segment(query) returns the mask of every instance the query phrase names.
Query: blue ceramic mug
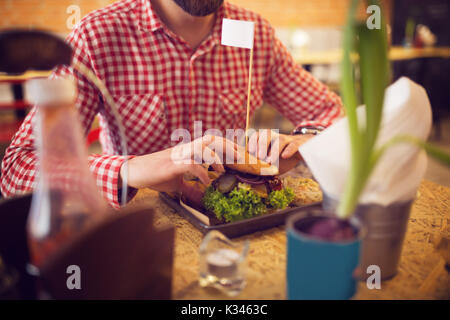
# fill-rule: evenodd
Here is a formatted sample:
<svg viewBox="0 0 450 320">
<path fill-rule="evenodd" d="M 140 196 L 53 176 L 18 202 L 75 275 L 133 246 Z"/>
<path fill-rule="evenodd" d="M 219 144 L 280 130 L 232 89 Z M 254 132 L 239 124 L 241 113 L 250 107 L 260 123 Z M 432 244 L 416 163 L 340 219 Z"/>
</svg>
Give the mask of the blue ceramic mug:
<svg viewBox="0 0 450 320">
<path fill-rule="evenodd" d="M 320 211 L 313 212 L 302 212 L 292 215 L 287 221 L 287 297 L 291 300 L 339 300 L 352 298 L 356 291 L 357 281 L 353 276 L 354 271 L 358 266 L 359 262 L 362 233 L 360 225 L 355 221 L 350 222 L 357 233 L 354 240 L 343 242 L 331 242 L 314 237 L 301 231 L 306 225 L 330 215 Z"/>
</svg>

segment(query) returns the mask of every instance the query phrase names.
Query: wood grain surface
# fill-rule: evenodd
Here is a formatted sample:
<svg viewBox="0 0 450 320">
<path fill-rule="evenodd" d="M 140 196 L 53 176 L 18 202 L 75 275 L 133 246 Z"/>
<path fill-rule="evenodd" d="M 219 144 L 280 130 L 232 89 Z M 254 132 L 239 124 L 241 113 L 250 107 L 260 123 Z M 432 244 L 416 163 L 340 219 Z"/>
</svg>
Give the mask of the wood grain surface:
<svg viewBox="0 0 450 320">
<path fill-rule="evenodd" d="M 397 275 L 389 280 L 382 282 L 381 289 L 369 290 L 364 282 L 360 282 L 355 299 L 450 299 L 450 274 L 445 268 L 445 260 L 436 248 L 436 243 L 441 240 L 450 238 L 450 189 L 431 182 L 424 180 L 419 189 L 416 200 L 413 206 Z M 199 246 L 203 238 L 202 233 L 193 227 L 190 223 L 179 216 L 158 198 L 157 191 L 141 189 L 131 205 L 136 205 L 155 208 L 156 214 L 156 224 L 161 226 L 170 222 L 176 227 L 175 252 L 172 295 L 173 299 L 227 299 L 228 297 L 213 289 L 203 289 L 198 284 Z M 286 235 L 283 227 L 278 227 L 239 238 L 234 241 L 250 240 L 250 251 L 247 263 L 247 286 L 236 299 L 285 299 Z"/>
</svg>

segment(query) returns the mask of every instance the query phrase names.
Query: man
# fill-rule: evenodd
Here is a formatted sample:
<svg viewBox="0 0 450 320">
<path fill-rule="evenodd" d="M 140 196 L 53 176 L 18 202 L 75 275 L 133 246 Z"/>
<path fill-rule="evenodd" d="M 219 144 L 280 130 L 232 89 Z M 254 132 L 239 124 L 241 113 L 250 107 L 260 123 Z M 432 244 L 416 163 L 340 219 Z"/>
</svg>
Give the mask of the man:
<svg viewBox="0 0 450 320">
<path fill-rule="evenodd" d="M 182 174 L 188 171 L 207 181 L 205 169 L 195 165 L 178 165 L 171 160 L 171 150 L 178 142 L 171 140 L 171 133 L 178 128 L 187 128 L 192 135 L 196 121 L 201 121 L 204 130 L 214 128 L 224 133 L 226 129 L 245 128 L 249 50 L 220 45 L 222 18 L 255 21 L 254 57 L 251 104 L 252 113 L 266 101 L 299 126 L 326 126 L 339 116 L 341 109 L 340 99 L 293 61 L 292 57 L 274 34 L 274 29 L 258 15 L 220 0 L 125 0 L 90 14 L 75 28 L 68 38 L 74 49 L 74 61 L 88 66 L 106 85 L 116 101 L 126 132 L 130 157 L 122 156 L 117 127 L 110 109 L 98 91 L 86 78 L 75 72 L 79 92 L 77 102 L 81 121 L 87 134 L 95 116 L 99 114 L 102 133 L 100 138 L 105 154 L 90 156 L 90 167 L 102 192 L 111 205 L 118 207 L 119 184 L 125 169 L 124 162 L 128 161 L 128 185 L 133 188 L 149 187 L 165 191 L 179 189 Z M 36 158 L 31 123 L 36 111 L 32 110 L 6 152 L 2 167 L 2 193 L 7 196 L 28 191 L 34 187 Z M 291 158 L 299 148 L 311 135 L 286 136 L 281 134 L 279 148 L 282 158 Z"/>
</svg>

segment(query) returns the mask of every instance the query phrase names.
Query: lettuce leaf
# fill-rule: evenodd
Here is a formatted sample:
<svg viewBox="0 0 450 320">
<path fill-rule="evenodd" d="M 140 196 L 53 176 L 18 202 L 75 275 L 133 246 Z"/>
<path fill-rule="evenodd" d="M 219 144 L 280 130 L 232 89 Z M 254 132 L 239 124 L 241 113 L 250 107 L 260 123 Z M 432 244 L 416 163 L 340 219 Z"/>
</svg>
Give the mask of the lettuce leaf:
<svg viewBox="0 0 450 320">
<path fill-rule="evenodd" d="M 268 198 L 266 201 L 250 189 L 235 188 L 228 194 L 223 194 L 210 186 L 205 192 L 203 199 L 203 203 L 206 209 L 214 213 L 219 220 L 229 222 L 233 222 L 258 216 L 267 213 L 269 208 L 282 209 L 288 206 L 293 201 L 294 195 L 293 191 L 289 187 L 279 191 L 274 191 L 270 193 Z"/>
<path fill-rule="evenodd" d="M 283 209 L 285 208 L 293 201 L 294 197 L 294 193 L 292 189 L 290 188 L 284 188 L 284 189 L 277 191 L 273 191 L 269 194 L 268 199 L 268 204 L 272 207 L 276 209 Z"/>
</svg>

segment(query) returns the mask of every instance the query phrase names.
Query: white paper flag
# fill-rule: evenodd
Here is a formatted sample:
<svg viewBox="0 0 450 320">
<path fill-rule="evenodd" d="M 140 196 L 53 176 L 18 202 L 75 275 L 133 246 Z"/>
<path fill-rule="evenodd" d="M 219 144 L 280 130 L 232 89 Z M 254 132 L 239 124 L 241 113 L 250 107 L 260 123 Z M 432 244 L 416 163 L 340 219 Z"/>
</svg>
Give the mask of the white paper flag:
<svg viewBox="0 0 450 320">
<path fill-rule="evenodd" d="M 254 22 L 248 21 L 237 20 L 227 19 L 223 19 L 222 32 L 222 37 L 221 44 L 223 45 L 251 49 L 253 48 L 254 36 Z"/>
</svg>

